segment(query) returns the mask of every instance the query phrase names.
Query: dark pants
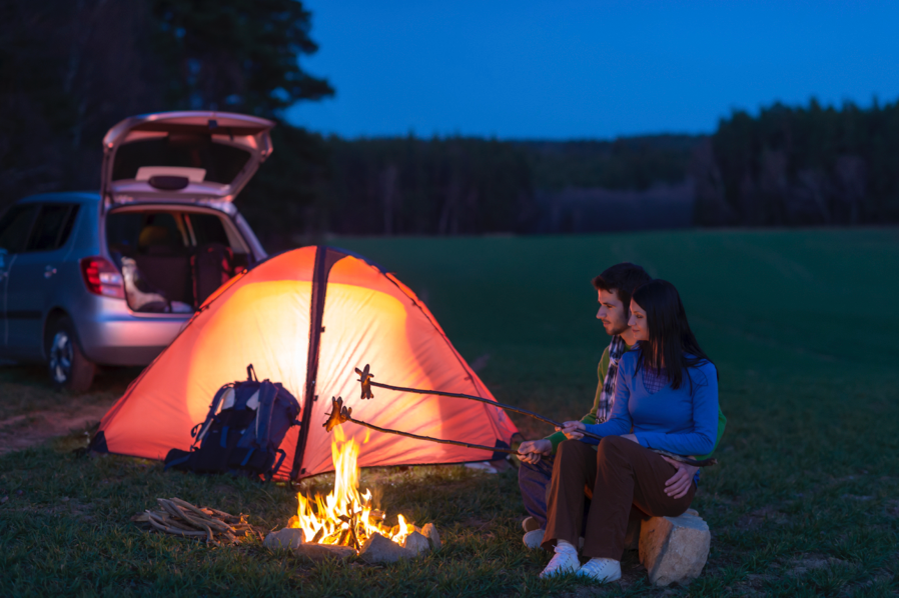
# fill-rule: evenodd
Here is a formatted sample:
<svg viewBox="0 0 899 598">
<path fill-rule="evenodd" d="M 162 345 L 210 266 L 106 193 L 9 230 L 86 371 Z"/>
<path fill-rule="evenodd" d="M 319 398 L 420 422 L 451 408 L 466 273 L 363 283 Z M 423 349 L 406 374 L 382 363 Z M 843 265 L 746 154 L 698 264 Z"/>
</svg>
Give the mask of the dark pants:
<svg viewBox="0 0 899 598">
<path fill-rule="evenodd" d="M 545 454 L 538 463 L 532 464 L 521 462 L 518 474 L 520 488 L 525 509 L 538 523 L 540 528 L 545 529 L 547 521 L 547 496 L 553 472 L 554 456 Z"/>
<path fill-rule="evenodd" d="M 548 518 L 543 547 L 549 549 L 561 538 L 576 546 L 583 525 L 584 485 L 593 485 L 593 497 L 587 514 L 582 555 L 620 560 L 624 551 L 627 525 L 635 512 L 647 517 L 681 515 L 689 506 L 695 493 L 695 485 L 691 486 L 686 496 L 675 500 L 664 493 L 665 483 L 675 472 L 675 468 L 662 459 L 660 455 L 629 440 L 610 435 L 601 441 L 597 450 L 578 440 L 566 440 L 559 445 L 554 465 L 548 503 Z"/>
</svg>

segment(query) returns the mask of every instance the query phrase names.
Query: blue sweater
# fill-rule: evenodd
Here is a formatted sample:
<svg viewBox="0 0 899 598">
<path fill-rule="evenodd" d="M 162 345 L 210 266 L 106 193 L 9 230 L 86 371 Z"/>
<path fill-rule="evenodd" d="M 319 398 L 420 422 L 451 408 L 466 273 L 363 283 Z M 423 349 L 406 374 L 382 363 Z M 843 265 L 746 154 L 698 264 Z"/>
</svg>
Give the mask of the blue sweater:
<svg viewBox="0 0 899 598">
<path fill-rule="evenodd" d="M 713 364 L 706 362 L 699 366 L 687 368 L 683 381 L 679 389 L 673 390 L 669 382 L 655 393 L 650 393 L 644 382 L 645 367 L 636 372 L 638 350 L 632 350 L 622 356 L 619 363 L 614 404 L 609 420 L 602 424 L 586 425 L 586 430 L 600 436 L 626 435 L 633 432 L 641 445 L 650 448 L 660 449 L 679 455 L 704 455 L 712 451 L 716 442 L 718 423 L 718 395 L 717 372 Z M 599 443 L 594 439 L 584 437 L 583 441 L 592 444 Z"/>
</svg>

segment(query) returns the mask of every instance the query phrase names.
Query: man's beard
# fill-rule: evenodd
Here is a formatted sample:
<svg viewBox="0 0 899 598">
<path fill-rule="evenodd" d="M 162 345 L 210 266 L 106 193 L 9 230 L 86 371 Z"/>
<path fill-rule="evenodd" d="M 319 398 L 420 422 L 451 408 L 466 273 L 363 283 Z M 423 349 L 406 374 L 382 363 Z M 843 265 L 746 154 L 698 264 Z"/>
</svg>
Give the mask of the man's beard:
<svg viewBox="0 0 899 598">
<path fill-rule="evenodd" d="M 630 327 L 624 324 L 610 330 L 608 327 L 603 326 L 609 336 L 614 336 L 619 335 L 628 330 Z"/>
</svg>

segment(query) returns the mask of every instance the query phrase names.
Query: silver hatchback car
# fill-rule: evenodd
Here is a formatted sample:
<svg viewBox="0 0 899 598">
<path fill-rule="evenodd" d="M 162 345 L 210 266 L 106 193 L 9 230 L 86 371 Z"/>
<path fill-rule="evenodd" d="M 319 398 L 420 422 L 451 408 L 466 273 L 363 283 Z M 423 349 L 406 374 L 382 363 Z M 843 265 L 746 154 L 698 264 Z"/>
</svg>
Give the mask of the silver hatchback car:
<svg viewBox="0 0 899 598">
<path fill-rule="evenodd" d="M 22 362 L 46 361 L 54 383 L 78 393 L 90 387 L 97 365 L 147 365 L 168 346 L 197 309 L 220 285 L 267 256 L 253 232 L 232 202 L 272 151 L 270 132 L 274 122 L 251 116 L 217 112 L 172 112 L 131 117 L 114 126 L 105 137 L 100 193 L 77 192 L 36 195 L 17 201 L 0 218 L 0 356 Z"/>
</svg>

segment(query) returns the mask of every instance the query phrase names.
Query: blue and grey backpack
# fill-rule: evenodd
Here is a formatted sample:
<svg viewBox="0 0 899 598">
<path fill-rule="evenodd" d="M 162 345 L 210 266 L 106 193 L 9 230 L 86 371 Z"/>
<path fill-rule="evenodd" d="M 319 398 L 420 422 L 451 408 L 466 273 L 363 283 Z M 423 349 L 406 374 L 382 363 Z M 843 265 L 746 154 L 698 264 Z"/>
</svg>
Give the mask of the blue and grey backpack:
<svg viewBox="0 0 899 598">
<path fill-rule="evenodd" d="M 247 368 L 248 380 L 225 384 L 214 396 L 206 419 L 191 430 L 191 436 L 196 439 L 188 452 L 173 448 L 165 457 L 165 469 L 175 469 L 200 473 L 220 473 L 228 471 L 237 475 L 263 476 L 268 480 L 278 471 L 286 456 L 280 445 L 288 429 L 296 424 L 300 409 L 297 399 L 280 384 L 265 380 L 260 382 L 251 363 Z"/>
</svg>

